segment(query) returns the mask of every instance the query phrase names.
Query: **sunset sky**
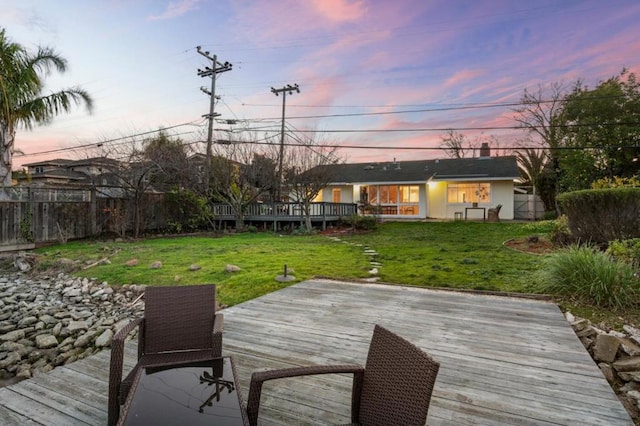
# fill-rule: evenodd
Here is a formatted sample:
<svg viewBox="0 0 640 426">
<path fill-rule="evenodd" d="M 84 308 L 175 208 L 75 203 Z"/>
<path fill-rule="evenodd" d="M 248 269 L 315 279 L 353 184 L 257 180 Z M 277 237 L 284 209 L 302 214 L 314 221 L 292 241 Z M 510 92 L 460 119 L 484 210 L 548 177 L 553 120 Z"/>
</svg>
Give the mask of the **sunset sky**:
<svg viewBox="0 0 640 426">
<path fill-rule="evenodd" d="M 79 85 L 94 97 L 95 109 L 91 116 L 82 107 L 32 131 L 19 130 L 15 147 L 28 155 L 14 158 L 14 167 L 50 158 L 82 158 L 91 154 L 87 148 L 104 141 L 170 127 L 170 131 L 203 152 L 207 126 L 202 116 L 209 111 L 208 97 L 199 88 L 211 83 L 196 74 L 208 61 L 195 50 L 197 46 L 233 64 L 232 71 L 219 74 L 216 82 L 220 119 L 238 120 L 237 124 L 216 123 L 215 128 L 233 129 L 250 128 L 261 141 L 278 144 L 282 96 L 276 97 L 269 89 L 297 83 L 301 91 L 287 97 L 286 115 L 289 128 L 344 147 L 340 152 L 350 162 L 443 158 L 444 154 L 438 147 L 447 129 L 456 129 L 472 142 L 491 140 L 494 148 L 506 148 L 525 136 L 523 132 L 499 128 L 514 126 L 512 107 L 489 105 L 518 102 L 525 89 L 537 90 L 538 85 L 559 82 L 569 85 L 580 78 L 592 87 L 599 81 L 616 75 L 624 68 L 640 73 L 640 2 L 636 0 L 540 0 L 533 2 L 514 0 L 141 0 L 14 0 L 0 0 L 0 25 L 11 39 L 34 51 L 37 45 L 54 47 L 69 63 L 69 72 L 48 77 L 48 91 Z"/>
</svg>

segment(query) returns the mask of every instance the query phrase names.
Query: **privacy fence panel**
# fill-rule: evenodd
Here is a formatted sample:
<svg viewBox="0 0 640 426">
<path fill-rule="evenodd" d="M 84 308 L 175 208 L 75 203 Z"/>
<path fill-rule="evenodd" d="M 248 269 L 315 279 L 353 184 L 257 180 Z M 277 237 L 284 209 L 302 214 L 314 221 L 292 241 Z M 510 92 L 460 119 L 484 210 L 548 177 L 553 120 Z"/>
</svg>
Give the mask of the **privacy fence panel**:
<svg viewBox="0 0 640 426">
<path fill-rule="evenodd" d="M 29 203 L 18 201 L 4 202 L 0 201 L 0 252 L 3 248 L 6 250 L 17 250 L 31 248 L 34 246 L 31 236 L 31 225 L 30 218 Z"/>
<path fill-rule="evenodd" d="M 141 232 L 161 230 L 166 226 L 167 216 L 164 204 L 164 194 L 144 194 L 139 203 L 122 195 L 122 190 L 112 196 L 104 188 L 100 190 L 33 187 L 0 188 L 4 197 L 0 197 L 0 251 L 7 251 L 33 248 L 38 243 L 65 242 L 69 240 L 97 236 L 103 234 L 113 234 L 122 236 L 135 230 L 136 208 L 139 212 Z"/>
</svg>

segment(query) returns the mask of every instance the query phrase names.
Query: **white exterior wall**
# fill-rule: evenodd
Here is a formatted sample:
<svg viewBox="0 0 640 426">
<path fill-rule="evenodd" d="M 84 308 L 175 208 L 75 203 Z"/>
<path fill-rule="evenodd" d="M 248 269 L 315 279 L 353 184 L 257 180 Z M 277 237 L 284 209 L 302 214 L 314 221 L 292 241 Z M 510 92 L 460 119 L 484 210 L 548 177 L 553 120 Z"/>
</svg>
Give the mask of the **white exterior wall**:
<svg viewBox="0 0 640 426">
<path fill-rule="evenodd" d="M 447 203 L 447 188 L 448 182 L 430 182 L 428 185 L 429 193 L 428 197 L 429 205 L 429 218 L 444 219 L 453 219 L 456 212 L 460 212 L 464 218 L 465 207 L 471 207 L 473 203 Z M 491 201 L 487 203 L 478 203 L 478 207 L 482 207 L 486 209 L 493 208 L 499 204 L 503 204 L 498 217 L 505 220 L 513 220 L 514 216 L 514 185 L 512 180 L 507 181 L 491 181 Z M 482 211 L 468 211 L 469 218 L 474 218 L 481 217 Z M 485 210 L 485 215 L 489 214 Z"/>
<path fill-rule="evenodd" d="M 355 197 L 355 185 L 332 185 L 323 189 L 316 200 L 316 201 L 321 202 L 333 202 L 333 189 L 340 189 L 341 195 L 340 203 L 356 203 L 359 197 Z M 359 186 L 358 189 L 359 192 Z"/>
<path fill-rule="evenodd" d="M 454 212 L 456 209 L 447 205 L 446 199 L 447 187 L 446 182 L 431 182 L 427 183 L 428 193 L 427 197 L 428 201 L 428 207 L 427 218 L 454 218 Z"/>
<path fill-rule="evenodd" d="M 503 204 L 499 214 L 499 219 L 510 220 L 514 220 L 514 185 L 513 181 L 501 181 L 493 183 L 491 187 L 492 193 L 491 197 L 492 197 L 491 207 L 495 207 L 499 204 Z"/>
</svg>

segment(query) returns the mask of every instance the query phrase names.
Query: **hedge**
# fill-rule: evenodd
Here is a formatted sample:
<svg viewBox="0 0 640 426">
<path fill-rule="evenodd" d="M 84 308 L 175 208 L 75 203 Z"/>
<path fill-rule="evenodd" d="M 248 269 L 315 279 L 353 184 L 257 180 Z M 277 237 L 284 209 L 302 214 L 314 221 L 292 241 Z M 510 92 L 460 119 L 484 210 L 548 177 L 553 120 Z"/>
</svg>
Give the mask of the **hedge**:
<svg viewBox="0 0 640 426">
<path fill-rule="evenodd" d="M 578 241 L 600 244 L 605 244 L 615 240 L 622 240 L 640 237 L 640 188 L 615 188 L 584 190 L 560 194 L 557 198 L 562 213 L 567 216 L 569 229 L 573 238 Z"/>
</svg>

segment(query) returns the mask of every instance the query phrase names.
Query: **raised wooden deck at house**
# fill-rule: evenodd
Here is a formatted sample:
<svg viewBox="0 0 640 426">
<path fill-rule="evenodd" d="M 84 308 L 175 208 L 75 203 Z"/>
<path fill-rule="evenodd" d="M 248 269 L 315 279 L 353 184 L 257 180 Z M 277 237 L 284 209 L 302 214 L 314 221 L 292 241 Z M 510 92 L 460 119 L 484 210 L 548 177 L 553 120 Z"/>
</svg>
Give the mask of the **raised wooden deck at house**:
<svg viewBox="0 0 640 426">
<path fill-rule="evenodd" d="M 258 369 L 322 363 L 361 363 L 365 359 L 374 324 L 378 323 L 405 337 L 430 353 L 441 362 L 428 419 L 430 425 L 632 425 L 631 419 L 557 307 L 552 303 L 522 299 L 374 284 L 359 284 L 320 280 L 309 280 L 225 310 L 224 354 L 236 357 L 245 398 L 251 372 Z M 105 351 L 89 358 L 0 390 L 0 425 L 106 425 L 107 387 L 109 351 Z M 281 425 L 322 424 L 348 421 L 350 378 L 341 376 L 321 376 L 265 384 L 261 409 L 263 424 Z M 133 343 L 127 345 L 125 364 L 129 366 L 134 363 L 135 347 Z"/>
<path fill-rule="evenodd" d="M 266 225 L 271 225 L 276 229 L 281 223 L 304 223 L 305 219 L 305 213 L 300 203 L 254 203 L 246 206 L 244 213 L 244 221 L 250 223 L 260 223 Z M 335 223 L 341 219 L 357 214 L 357 205 L 352 203 L 314 202 L 309 205 L 309 215 L 312 223 L 321 225 L 322 229 L 326 228 L 327 224 L 331 223 Z M 220 220 L 232 222 L 236 220 L 236 215 L 230 205 L 219 203 L 212 206 L 212 211 L 216 220 Z"/>
</svg>

